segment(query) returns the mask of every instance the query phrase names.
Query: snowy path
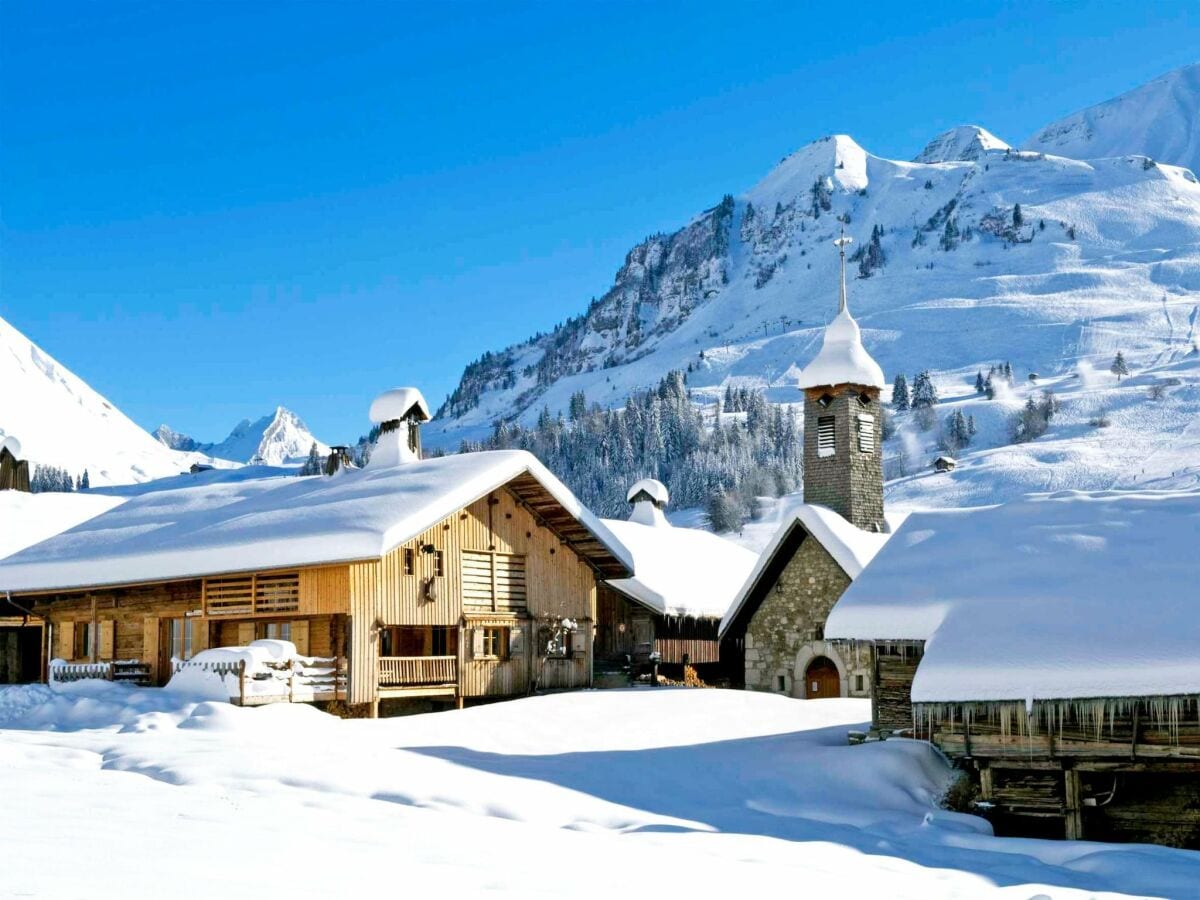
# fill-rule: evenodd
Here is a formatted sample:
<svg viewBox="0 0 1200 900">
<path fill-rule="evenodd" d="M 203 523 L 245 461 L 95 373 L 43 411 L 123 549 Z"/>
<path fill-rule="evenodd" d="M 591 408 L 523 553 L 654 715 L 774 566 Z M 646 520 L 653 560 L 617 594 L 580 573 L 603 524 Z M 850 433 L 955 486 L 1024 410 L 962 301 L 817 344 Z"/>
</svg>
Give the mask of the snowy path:
<svg viewBox="0 0 1200 900">
<path fill-rule="evenodd" d="M 305 707 L 244 708 L 183 702 L 162 691 L 131 691 L 104 685 L 61 696 L 42 688 L 0 688 L 0 788 L 10 814 L 0 852 L 0 897 L 146 897 L 169 882 L 173 897 L 246 896 L 274 893 L 341 896 L 384 887 L 400 877 L 407 888 L 453 885 L 455 896 L 596 897 L 624 893 L 707 896 L 773 891 L 786 887 L 905 897 L 1082 896 L 1105 890 L 1178 897 L 1200 882 L 1200 855 L 1157 848 L 994 839 L 977 819 L 940 811 L 935 804 L 949 772 L 933 750 L 915 741 L 847 747 L 844 732 L 869 714 L 864 701 L 793 701 L 773 696 L 727 691 L 645 690 L 562 694 L 426 716 L 342 722 Z"/>
</svg>

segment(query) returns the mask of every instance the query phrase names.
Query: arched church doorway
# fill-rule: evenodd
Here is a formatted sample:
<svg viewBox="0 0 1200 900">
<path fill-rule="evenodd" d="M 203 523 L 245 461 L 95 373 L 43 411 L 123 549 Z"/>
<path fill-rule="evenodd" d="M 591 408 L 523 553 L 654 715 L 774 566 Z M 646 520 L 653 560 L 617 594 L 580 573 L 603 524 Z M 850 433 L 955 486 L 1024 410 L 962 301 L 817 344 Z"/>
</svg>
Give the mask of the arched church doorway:
<svg viewBox="0 0 1200 900">
<path fill-rule="evenodd" d="M 839 673 L 837 667 L 828 657 L 818 656 L 812 660 L 805 671 L 804 686 L 804 697 L 808 699 L 831 697 L 835 698 L 841 695 Z"/>
</svg>

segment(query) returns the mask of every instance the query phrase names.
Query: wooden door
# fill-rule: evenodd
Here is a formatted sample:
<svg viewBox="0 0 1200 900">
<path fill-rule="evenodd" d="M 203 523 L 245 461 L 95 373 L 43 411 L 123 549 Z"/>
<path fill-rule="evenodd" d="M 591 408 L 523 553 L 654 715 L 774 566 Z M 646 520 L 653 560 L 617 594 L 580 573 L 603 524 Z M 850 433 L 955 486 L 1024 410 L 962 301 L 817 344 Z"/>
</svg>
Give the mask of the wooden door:
<svg viewBox="0 0 1200 900">
<path fill-rule="evenodd" d="M 810 663 L 805 672 L 805 688 L 804 695 L 806 699 L 822 698 L 831 697 L 835 698 L 841 696 L 839 672 L 833 662 L 825 657 L 817 657 Z"/>
</svg>

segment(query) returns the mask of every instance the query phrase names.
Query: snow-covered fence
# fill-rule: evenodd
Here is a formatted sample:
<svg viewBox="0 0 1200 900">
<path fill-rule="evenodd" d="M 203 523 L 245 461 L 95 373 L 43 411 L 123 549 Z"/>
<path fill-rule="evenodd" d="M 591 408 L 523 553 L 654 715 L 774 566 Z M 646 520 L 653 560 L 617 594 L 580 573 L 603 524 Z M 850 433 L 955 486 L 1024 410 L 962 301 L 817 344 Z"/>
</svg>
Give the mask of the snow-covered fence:
<svg viewBox="0 0 1200 900">
<path fill-rule="evenodd" d="M 212 676 L 224 683 L 231 701 L 244 706 L 280 702 L 312 702 L 344 699 L 346 690 L 346 661 L 342 658 L 317 658 L 297 657 L 275 661 L 263 661 L 253 667 L 248 667 L 246 659 L 222 659 L 172 660 L 173 674 L 190 680 L 191 676 Z"/>
<path fill-rule="evenodd" d="M 95 679 L 142 685 L 149 684 L 149 666 L 137 659 L 89 663 L 69 663 L 59 660 L 52 661 L 48 670 L 49 682 L 62 684 Z"/>
<path fill-rule="evenodd" d="M 111 680 L 112 665 L 106 662 L 94 663 L 71 663 L 53 662 L 49 667 L 49 682 L 54 683 L 68 683 L 92 679 L 105 680 Z"/>
</svg>

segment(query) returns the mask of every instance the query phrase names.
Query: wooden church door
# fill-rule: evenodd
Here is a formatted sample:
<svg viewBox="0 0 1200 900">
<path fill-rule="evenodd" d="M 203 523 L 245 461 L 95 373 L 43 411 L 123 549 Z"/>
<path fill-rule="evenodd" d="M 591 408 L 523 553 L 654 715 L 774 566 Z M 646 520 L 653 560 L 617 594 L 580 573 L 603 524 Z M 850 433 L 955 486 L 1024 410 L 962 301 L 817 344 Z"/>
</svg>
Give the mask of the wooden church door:
<svg viewBox="0 0 1200 900">
<path fill-rule="evenodd" d="M 817 657 L 810 663 L 805 672 L 805 698 L 810 699 L 831 697 L 835 698 L 841 696 L 839 672 L 833 662 L 825 657 Z"/>
</svg>

